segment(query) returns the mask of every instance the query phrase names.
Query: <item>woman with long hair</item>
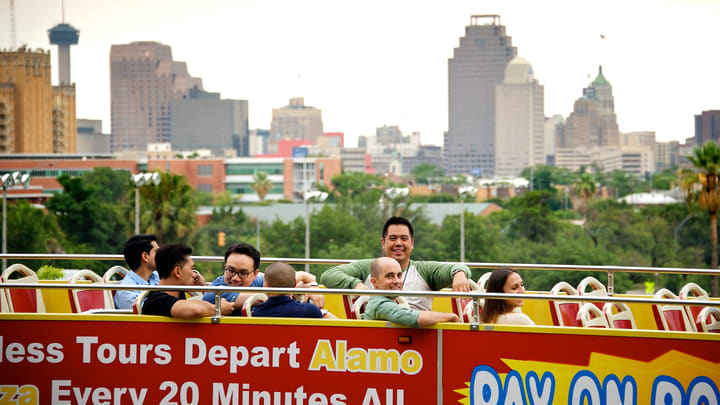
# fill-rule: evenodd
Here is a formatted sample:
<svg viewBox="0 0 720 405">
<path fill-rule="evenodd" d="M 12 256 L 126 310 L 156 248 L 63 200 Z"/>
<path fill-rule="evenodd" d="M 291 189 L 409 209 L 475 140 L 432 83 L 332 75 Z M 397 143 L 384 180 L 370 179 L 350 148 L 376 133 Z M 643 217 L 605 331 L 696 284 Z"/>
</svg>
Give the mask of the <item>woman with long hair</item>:
<svg viewBox="0 0 720 405">
<path fill-rule="evenodd" d="M 534 325 L 534 322 L 526 315 L 520 312 L 513 312 L 515 308 L 520 308 L 523 304 L 523 300 L 515 300 L 493 299 L 487 298 L 481 312 L 481 321 L 484 323 L 507 324 L 526 325 Z M 520 294 L 525 292 L 525 288 L 521 277 L 516 270 L 509 268 L 499 268 L 492 271 L 487 283 L 486 292 L 491 293 L 505 293 Z"/>
</svg>

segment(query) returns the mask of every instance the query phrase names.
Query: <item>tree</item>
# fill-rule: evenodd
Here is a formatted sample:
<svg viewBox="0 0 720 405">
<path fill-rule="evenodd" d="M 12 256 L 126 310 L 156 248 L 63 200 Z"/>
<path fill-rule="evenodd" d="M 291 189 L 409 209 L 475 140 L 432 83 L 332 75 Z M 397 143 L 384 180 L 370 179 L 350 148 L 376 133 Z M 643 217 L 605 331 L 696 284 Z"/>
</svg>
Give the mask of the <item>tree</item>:
<svg viewBox="0 0 720 405">
<path fill-rule="evenodd" d="M 574 191 L 576 195 L 582 203 L 580 208 L 584 212 L 586 212 L 589 201 L 592 199 L 596 191 L 596 183 L 594 178 L 592 174 L 587 173 L 583 173 L 578 180 L 573 186 Z"/>
<path fill-rule="evenodd" d="M 94 194 L 100 201 L 111 204 L 126 204 L 125 196 L 131 188 L 129 181 L 130 173 L 128 170 L 115 170 L 109 167 L 97 167 L 90 171 L 86 172 L 82 174 L 81 178 L 84 184 L 89 187 L 94 187 Z"/>
<path fill-rule="evenodd" d="M 698 203 L 700 207 L 707 210 L 710 218 L 710 237 L 712 249 L 711 268 L 718 269 L 718 243 L 717 220 L 717 212 L 720 207 L 720 185 L 718 182 L 718 173 L 720 170 L 720 146 L 716 143 L 712 141 L 708 141 L 701 147 L 696 147 L 692 155 L 687 157 L 700 172 L 698 176 L 702 185 L 702 188 L 698 196 Z M 718 283 L 718 276 L 713 276 L 712 283 L 712 294 L 716 296 L 720 295 L 720 289 Z"/>
<path fill-rule="evenodd" d="M 156 235 L 161 246 L 168 243 L 179 242 L 187 243 L 197 226 L 195 212 L 198 207 L 191 188 L 184 177 L 164 172 L 158 185 L 144 185 L 139 188 L 141 205 L 140 212 L 141 233 L 148 233 Z"/>
<path fill-rule="evenodd" d="M 254 182 L 251 184 L 251 188 L 258 194 L 260 201 L 264 201 L 267 194 L 271 191 L 273 187 L 272 183 L 268 177 L 267 173 L 262 171 L 258 171 L 253 177 Z"/>
<path fill-rule="evenodd" d="M 122 219 L 118 212 L 117 206 L 103 201 L 102 194 L 98 193 L 98 187 L 87 184 L 82 177 L 71 178 L 67 175 L 61 175 L 57 180 L 63 187 L 63 192 L 54 195 L 46 205 L 48 211 L 56 215 L 60 226 L 69 240 L 75 247 L 86 246 L 80 249 L 87 253 L 103 253 L 116 252 L 125 240 L 128 221 Z M 69 252 L 74 251 L 73 247 L 67 247 Z"/>
<path fill-rule="evenodd" d="M 432 178 L 440 178 L 444 176 L 443 170 L 432 164 L 428 163 L 421 163 L 412 169 L 412 174 L 417 184 L 428 184 Z"/>
</svg>

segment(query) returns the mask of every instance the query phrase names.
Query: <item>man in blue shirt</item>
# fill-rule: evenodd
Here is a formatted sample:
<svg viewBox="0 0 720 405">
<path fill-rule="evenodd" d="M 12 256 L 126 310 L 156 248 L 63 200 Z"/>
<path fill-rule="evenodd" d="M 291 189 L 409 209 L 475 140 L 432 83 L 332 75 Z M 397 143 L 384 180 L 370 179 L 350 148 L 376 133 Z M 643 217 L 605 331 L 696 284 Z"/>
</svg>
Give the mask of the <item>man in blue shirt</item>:
<svg viewBox="0 0 720 405">
<path fill-rule="evenodd" d="M 120 285 L 130 285 L 155 286 L 159 284 L 159 276 L 156 270 L 155 255 L 159 247 L 155 235 L 135 235 L 128 240 L 123 249 L 123 254 L 126 262 L 131 271 L 121 280 Z M 115 309 L 132 309 L 133 302 L 143 292 L 139 290 L 117 290 L 114 297 Z M 194 277 L 194 285 L 205 286 L 206 282 L 200 273 L 195 272 Z"/>
<path fill-rule="evenodd" d="M 137 285 L 154 286 L 159 284 L 159 277 L 156 270 L 155 256 L 158 246 L 155 235 L 135 235 L 128 240 L 124 246 L 123 253 L 126 262 L 131 271 L 121 280 L 120 285 Z M 116 309 L 131 309 L 134 301 L 141 292 L 138 290 L 117 290 L 114 297 L 115 305 Z"/>
<path fill-rule="evenodd" d="M 261 256 L 259 251 L 252 245 L 245 243 L 238 243 L 230 246 L 225 253 L 223 266 L 224 270 L 223 275 L 216 278 L 210 285 L 215 286 L 254 287 L 262 287 L 264 283 L 264 275 L 259 270 Z M 315 276 L 306 272 L 296 272 L 296 283 L 292 287 L 305 288 L 318 287 Z M 252 295 L 251 293 L 225 292 L 220 295 L 227 301 L 233 302 L 236 308 L 241 308 L 246 299 Z M 313 295 L 309 298 L 320 307 L 324 307 L 324 295 Z M 215 294 L 207 291 L 203 296 L 204 301 L 215 303 Z"/>
<path fill-rule="evenodd" d="M 323 311 L 314 304 L 297 301 L 288 294 L 272 294 L 268 293 L 268 300 L 259 304 L 252 309 L 252 315 L 256 317 L 281 317 L 304 318 L 320 318 L 334 316 L 325 310 Z M 283 288 L 294 288 L 296 283 L 296 272 L 294 268 L 286 263 L 280 262 L 275 262 L 265 270 L 264 287 Z"/>
</svg>

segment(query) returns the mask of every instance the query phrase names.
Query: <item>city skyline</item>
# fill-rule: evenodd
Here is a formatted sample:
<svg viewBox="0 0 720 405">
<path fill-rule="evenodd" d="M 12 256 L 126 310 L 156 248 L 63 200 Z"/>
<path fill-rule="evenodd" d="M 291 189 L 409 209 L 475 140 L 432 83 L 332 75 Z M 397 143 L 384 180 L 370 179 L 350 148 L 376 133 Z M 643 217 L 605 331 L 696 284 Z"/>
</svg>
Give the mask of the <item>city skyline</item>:
<svg viewBox="0 0 720 405">
<path fill-rule="evenodd" d="M 250 128 L 270 128 L 272 109 L 284 106 L 291 97 L 304 97 L 306 105 L 322 109 L 324 131 L 345 133 L 346 144 L 354 145 L 358 135 L 371 135 L 382 125 L 398 125 L 404 134 L 421 131 L 423 143 L 442 145 L 443 134 L 448 128 L 448 61 L 474 14 L 498 14 L 519 54 L 531 63 L 536 77 L 545 87 L 545 116 L 570 114 L 574 102 L 595 76 L 599 64 L 613 88 L 620 131 L 656 131 L 658 141 L 683 140 L 694 135 L 694 114 L 719 107 L 720 84 L 715 72 L 720 63 L 720 55 L 712 52 L 711 38 L 720 38 L 720 2 L 703 0 L 651 2 L 592 1 L 579 4 L 570 1 L 532 2 L 483 2 L 458 1 L 453 3 L 396 1 L 387 4 L 374 1 L 355 3 L 323 1 L 307 2 L 265 1 L 153 1 L 65 0 L 65 21 L 81 31 L 79 44 L 72 47 L 72 77 L 77 87 L 77 118 L 102 119 L 105 133 L 110 131 L 109 46 L 137 41 L 158 41 L 173 48 L 173 59 L 186 62 L 190 75 L 201 78 L 207 91 L 218 92 L 225 98 L 249 100 Z M 61 0 L 27 0 L 15 2 L 16 44 L 52 50 L 53 84 L 58 77 L 57 48 L 49 44 L 47 30 L 61 21 Z M 8 0 L 0 0 L 0 48 L 9 47 Z"/>
</svg>

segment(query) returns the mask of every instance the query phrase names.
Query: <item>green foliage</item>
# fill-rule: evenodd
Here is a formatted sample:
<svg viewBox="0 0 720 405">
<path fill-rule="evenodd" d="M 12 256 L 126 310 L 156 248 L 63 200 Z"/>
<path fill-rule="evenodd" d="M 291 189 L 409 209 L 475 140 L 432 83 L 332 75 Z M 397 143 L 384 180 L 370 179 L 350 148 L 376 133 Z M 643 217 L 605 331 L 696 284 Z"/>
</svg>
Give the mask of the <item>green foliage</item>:
<svg viewBox="0 0 720 405">
<path fill-rule="evenodd" d="M 59 280 L 63 279 L 63 269 L 59 268 L 48 265 L 42 265 L 37 272 L 38 279 L 43 280 Z"/>
<path fill-rule="evenodd" d="M 257 192 L 260 201 L 264 201 L 265 198 L 269 191 L 272 191 L 273 185 L 269 178 L 267 173 L 262 171 L 257 171 L 253 177 L 253 182 L 250 187 Z"/>
<path fill-rule="evenodd" d="M 139 187 L 140 197 L 140 233 L 156 234 L 159 245 L 181 242 L 187 244 L 197 226 L 195 212 L 198 206 L 191 189 L 184 177 L 165 172 L 161 176 L 161 182 L 157 185 L 146 185 Z M 134 205 L 126 207 L 131 209 L 134 216 Z"/>
<path fill-rule="evenodd" d="M 49 212 L 57 216 L 59 225 L 68 237 L 70 244 L 66 250 L 73 250 L 73 246 L 86 245 L 92 253 L 116 252 L 126 238 L 129 224 L 119 212 L 118 206 L 105 200 L 113 197 L 117 191 L 100 190 L 106 179 L 102 175 L 72 178 L 67 175 L 63 175 L 58 178 L 58 182 L 63 186 L 63 192 L 55 195 L 49 200 L 46 206 Z M 113 172 L 101 171 L 106 174 Z"/>
<path fill-rule="evenodd" d="M 421 184 L 429 184 L 429 180 L 435 178 L 440 178 L 444 176 L 443 170 L 432 164 L 428 163 L 422 163 L 414 167 L 412 171 L 412 175 L 414 178 L 416 183 Z"/>
</svg>

